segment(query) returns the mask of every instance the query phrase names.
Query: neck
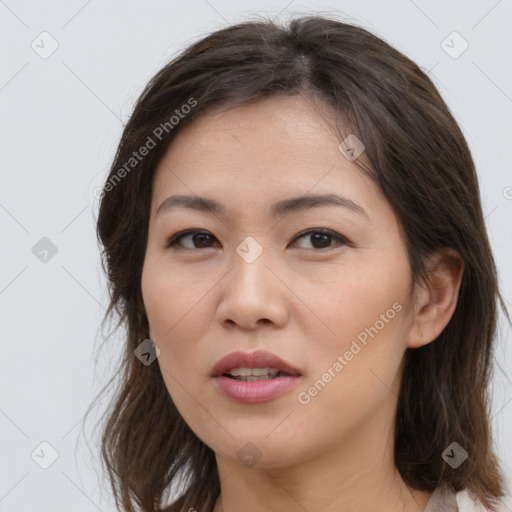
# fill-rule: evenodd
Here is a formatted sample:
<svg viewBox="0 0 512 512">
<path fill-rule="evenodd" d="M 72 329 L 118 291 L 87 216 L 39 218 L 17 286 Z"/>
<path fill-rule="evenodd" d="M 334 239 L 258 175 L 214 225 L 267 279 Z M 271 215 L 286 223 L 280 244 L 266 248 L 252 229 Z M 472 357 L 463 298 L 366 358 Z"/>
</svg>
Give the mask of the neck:
<svg viewBox="0 0 512 512">
<path fill-rule="evenodd" d="M 333 447 L 321 454 L 316 453 L 312 457 L 303 459 L 300 463 L 283 467 L 257 465 L 249 468 L 232 459 L 216 455 L 221 485 L 221 493 L 212 512 L 231 512 L 242 510 L 249 512 L 302 512 L 312 510 L 321 510 L 325 512 L 379 512 L 386 510 L 401 512 L 423 512 L 432 492 L 414 490 L 403 481 L 394 464 L 393 451 L 393 430 L 384 431 L 380 422 L 371 422 L 353 435 L 349 442 Z"/>
<path fill-rule="evenodd" d="M 222 472 L 221 481 L 221 493 L 212 512 L 233 512 L 237 510 L 243 510 L 247 512 L 302 512 L 312 510 L 321 510 L 325 512 L 382 512 L 382 510 L 390 510 L 398 512 L 423 512 L 432 493 L 412 489 L 405 484 L 395 469 L 384 478 L 375 478 L 373 472 L 355 475 L 340 483 L 338 479 L 330 478 L 324 474 L 311 474 L 305 478 L 299 479 L 280 471 L 271 470 L 254 472 L 251 478 L 246 478 L 234 471 L 228 474 Z"/>
</svg>

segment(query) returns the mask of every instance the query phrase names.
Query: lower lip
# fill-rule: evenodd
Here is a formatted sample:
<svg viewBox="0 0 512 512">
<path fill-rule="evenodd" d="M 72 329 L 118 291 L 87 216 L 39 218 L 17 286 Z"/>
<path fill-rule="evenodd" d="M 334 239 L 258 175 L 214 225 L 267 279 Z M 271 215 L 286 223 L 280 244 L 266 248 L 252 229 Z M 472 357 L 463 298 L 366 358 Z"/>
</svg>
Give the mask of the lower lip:
<svg viewBox="0 0 512 512">
<path fill-rule="evenodd" d="M 269 401 L 284 393 L 297 384 L 301 377 L 299 376 L 285 376 L 272 379 L 256 381 L 244 381 L 232 379 L 224 376 L 220 376 L 214 378 L 220 390 L 227 398 L 240 403 L 257 403 Z"/>
</svg>

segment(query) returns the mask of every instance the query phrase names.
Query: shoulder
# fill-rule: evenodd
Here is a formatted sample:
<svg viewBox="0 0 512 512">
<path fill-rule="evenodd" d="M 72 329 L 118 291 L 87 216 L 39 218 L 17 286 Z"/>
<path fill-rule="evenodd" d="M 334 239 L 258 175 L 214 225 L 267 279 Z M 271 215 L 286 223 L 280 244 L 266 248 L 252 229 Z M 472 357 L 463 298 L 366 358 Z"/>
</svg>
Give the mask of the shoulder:
<svg viewBox="0 0 512 512">
<path fill-rule="evenodd" d="M 456 494 L 456 499 L 458 507 L 458 512 L 491 512 L 489 508 L 484 507 L 479 501 L 472 498 L 470 493 L 466 490 L 462 490 Z M 509 502 L 510 498 L 511 497 L 507 496 L 498 502 L 500 503 L 493 512 L 510 512 L 511 509 L 505 504 Z"/>
<path fill-rule="evenodd" d="M 187 494 L 182 494 L 179 498 L 175 499 L 175 501 L 169 504 L 164 507 L 159 508 L 159 512 L 208 512 L 213 509 L 213 506 L 208 504 L 200 506 L 196 505 L 199 501 L 196 495 L 191 498 L 193 499 L 187 499 Z M 192 504 L 195 506 L 190 506 Z"/>
<path fill-rule="evenodd" d="M 507 496 L 498 501 L 498 505 L 492 510 L 487 508 L 466 489 L 457 493 L 443 485 L 435 489 L 426 507 L 423 512 L 512 512 L 512 508 L 508 507 L 510 496 Z"/>
</svg>

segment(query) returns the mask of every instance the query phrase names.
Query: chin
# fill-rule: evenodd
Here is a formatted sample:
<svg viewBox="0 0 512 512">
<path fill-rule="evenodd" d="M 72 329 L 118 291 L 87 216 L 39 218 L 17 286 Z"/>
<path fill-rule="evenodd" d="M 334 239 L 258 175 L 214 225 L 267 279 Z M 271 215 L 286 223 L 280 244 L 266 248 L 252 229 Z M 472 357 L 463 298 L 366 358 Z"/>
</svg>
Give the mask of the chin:
<svg viewBox="0 0 512 512">
<path fill-rule="evenodd" d="M 252 434 L 249 430 L 244 433 L 236 434 L 232 432 L 233 436 L 227 446 L 224 442 L 221 447 L 218 443 L 209 444 L 216 454 L 222 458 L 229 459 L 236 463 L 248 468 L 263 469 L 276 469 L 289 467 L 298 463 L 301 457 L 301 453 L 300 447 L 288 442 L 284 443 L 281 438 L 270 439 L 271 435 L 267 437 L 269 431 L 264 433 Z"/>
</svg>

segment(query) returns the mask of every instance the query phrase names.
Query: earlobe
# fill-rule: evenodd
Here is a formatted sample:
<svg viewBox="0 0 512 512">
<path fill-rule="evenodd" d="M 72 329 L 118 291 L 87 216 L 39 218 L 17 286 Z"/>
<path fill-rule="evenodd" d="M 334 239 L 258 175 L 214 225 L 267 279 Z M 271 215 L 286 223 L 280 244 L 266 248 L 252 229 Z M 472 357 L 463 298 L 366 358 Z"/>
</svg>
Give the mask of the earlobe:
<svg viewBox="0 0 512 512">
<path fill-rule="evenodd" d="M 455 310 L 464 269 L 463 259 L 455 249 L 447 247 L 440 250 L 430 257 L 427 270 L 428 282 L 416 290 L 415 313 L 407 341 L 407 348 L 417 348 L 433 341 L 439 336 L 449 322 Z"/>
</svg>

